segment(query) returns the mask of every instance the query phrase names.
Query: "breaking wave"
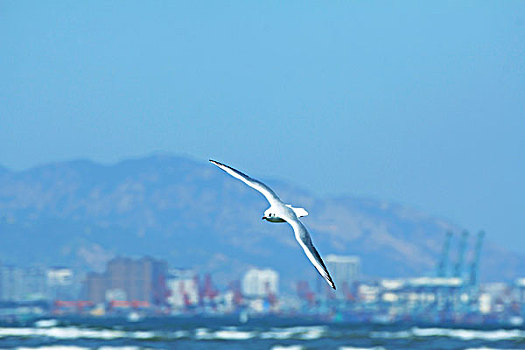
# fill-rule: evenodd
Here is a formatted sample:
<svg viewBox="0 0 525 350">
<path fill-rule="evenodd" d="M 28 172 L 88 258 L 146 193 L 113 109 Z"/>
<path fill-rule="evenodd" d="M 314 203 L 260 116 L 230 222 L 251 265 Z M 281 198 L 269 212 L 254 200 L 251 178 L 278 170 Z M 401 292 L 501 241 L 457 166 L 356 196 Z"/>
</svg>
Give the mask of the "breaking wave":
<svg viewBox="0 0 525 350">
<path fill-rule="evenodd" d="M 515 329 L 511 330 L 502 329 L 496 330 L 480 330 L 441 328 L 421 328 L 415 327 L 409 330 L 394 332 L 371 332 L 371 337 L 376 338 L 398 339 L 418 337 L 446 337 L 455 338 L 463 340 L 474 340 L 474 339 L 491 341 L 508 340 L 525 339 L 525 331 Z"/>
<path fill-rule="evenodd" d="M 500 341 L 525 341 L 525 330 L 513 329 L 480 330 L 468 329 L 440 328 L 426 328 L 414 327 L 406 330 L 390 331 L 373 331 L 358 329 L 331 328 L 327 326 L 276 327 L 267 328 L 255 327 L 249 329 L 232 326 L 228 327 L 161 330 L 146 330 L 103 328 L 92 328 L 76 326 L 56 326 L 56 319 L 38 321 L 34 327 L 0 327 L 0 339 L 11 338 L 43 338 L 48 344 L 50 338 L 61 341 L 79 339 L 108 341 L 115 340 L 133 340 L 143 344 L 148 341 L 172 341 L 180 339 L 206 341 L 234 341 L 269 340 L 277 341 L 294 340 L 302 342 L 326 338 L 338 339 L 340 343 L 338 350 L 386 350 L 382 345 L 390 339 L 426 339 L 444 337 L 457 341 L 463 341 L 478 340 L 491 342 Z M 46 346 L 33 349 L 48 350 L 84 350 L 85 348 L 74 346 L 42 344 Z M 346 339 L 378 339 L 371 344 L 358 343 L 354 346 L 344 344 Z M 300 349 L 300 345 L 285 344 L 274 344 L 274 349 Z M 98 350 L 136 350 L 140 348 L 131 347 L 103 347 Z M 486 347 L 471 348 L 468 350 L 499 350 Z M 20 350 L 27 350 L 33 348 L 16 348 Z"/>
<path fill-rule="evenodd" d="M 213 331 L 205 328 L 200 328 L 195 330 L 195 338 L 202 340 L 246 340 L 255 337 L 255 333 L 246 331 L 239 331 L 235 329 L 229 329 Z"/>
<path fill-rule="evenodd" d="M 46 328 L 53 327 L 57 326 L 58 322 L 56 319 L 43 319 L 35 322 L 35 326 L 39 328 Z"/>
<path fill-rule="evenodd" d="M 78 346 L 72 345 L 48 345 L 50 346 L 27 347 L 16 347 L 15 350 L 91 350 L 92 348 Z M 95 349 L 99 350 L 140 350 L 140 348 L 135 346 L 102 346 Z"/>
<path fill-rule="evenodd" d="M 299 327 L 272 328 L 268 331 L 260 330 L 241 330 L 235 327 L 226 327 L 219 329 L 198 328 L 193 330 L 179 330 L 168 332 L 144 331 L 145 330 L 131 331 L 108 329 L 94 329 L 70 326 L 66 327 L 54 327 L 50 321 L 49 323 L 39 324 L 34 327 L 17 327 L 0 328 L 0 338 L 13 337 L 38 337 L 59 339 L 63 340 L 70 339 L 98 339 L 102 340 L 125 339 L 145 340 L 160 339 L 181 339 L 185 338 L 189 339 L 193 338 L 199 340 L 248 340 L 253 338 L 282 340 L 287 339 L 310 340 L 318 339 L 327 335 L 327 327 L 321 326 Z"/>
<path fill-rule="evenodd" d="M 74 327 L 52 327 L 48 328 L 0 328 L 0 338 L 11 337 L 45 337 L 59 339 L 97 339 L 108 340 L 121 338 L 144 339 L 149 339 L 155 335 L 151 332 L 138 331 L 136 332 L 130 332 L 108 329 L 104 329 L 100 330 Z"/>
<path fill-rule="evenodd" d="M 368 348 L 358 347 L 346 346 L 342 346 L 338 348 L 340 349 L 338 350 L 387 350 L 383 347 L 374 347 Z"/>
<path fill-rule="evenodd" d="M 303 346 L 299 345 L 291 345 L 287 346 L 281 345 L 275 345 L 270 349 L 273 350 L 301 350 L 305 349 Z"/>
<path fill-rule="evenodd" d="M 500 348 L 483 347 L 480 347 L 476 348 L 467 348 L 463 350 L 521 350 L 523 349 L 513 348 L 504 348 L 506 349 Z"/>
<path fill-rule="evenodd" d="M 17 347 L 16 350 L 89 350 L 89 348 L 76 346 L 70 345 L 49 345 L 51 346 L 31 347 Z"/>
<path fill-rule="evenodd" d="M 327 331 L 328 330 L 326 326 L 306 326 L 304 327 L 294 327 L 276 328 L 272 328 L 268 331 L 264 331 L 259 334 L 259 338 L 264 339 L 275 339 L 279 340 L 286 339 L 296 339 L 309 340 L 318 339 L 326 335 Z"/>
</svg>

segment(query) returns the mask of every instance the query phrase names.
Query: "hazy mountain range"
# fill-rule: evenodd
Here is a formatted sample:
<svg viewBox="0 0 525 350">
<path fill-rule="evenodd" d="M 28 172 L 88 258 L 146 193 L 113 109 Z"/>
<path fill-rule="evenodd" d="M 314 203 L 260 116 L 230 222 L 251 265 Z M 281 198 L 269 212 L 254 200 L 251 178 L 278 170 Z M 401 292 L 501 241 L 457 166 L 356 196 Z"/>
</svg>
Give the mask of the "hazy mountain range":
<svg viewBox="0 0 525 350">
<path fill-rule="evenodd" d="M 269 267 L 280 271 L 283 284 L 291 284 L 290 280 L 317 278 L 315 271 L 294 239 L 291 228 L 284 224 L 270 224 L 260 219 L 268 205 L 262 196 L 205 161 L 195 161 L 187 158 L 163 155 L 123 161 L 113 165 L 103 165 L 83 160 L 47 164 L 23 171 L 11 171 L 0 166 L 0 262 L 24 265 L 38 264 L 71 266 L 82 271 L 103 269 L 107 260 L 116 255 L 149 255 L 166 259 L 171 266 L 196 268 L 199 272 L 213 272 L 219 280 L 237 279 L 250 266 Z M 303 220 L 312 233 L 314 242 L 323 256 L 333 253 L 361 256 L 363 275 L 383 277 L 433 275 L 447 230 L 460 231 L 462 227 L 402 205 L 369 199 L 344 196 L 337 198 L 322 198 L 284 182 L 261 179 L 271 185 L 285 202 L 308 209 L 310 215 Z M 488 231 L 481 257 L 481 281 L 507 280 L 520 276 L 519 266 L 525 266 L 525 257 L 497 246 Z M 459 241 L 456 234 L 451 246 L 451 262 L 455 264 Z M 471 234 L 465 261 L 470 264 L 475 235 Z"/>
</svg>

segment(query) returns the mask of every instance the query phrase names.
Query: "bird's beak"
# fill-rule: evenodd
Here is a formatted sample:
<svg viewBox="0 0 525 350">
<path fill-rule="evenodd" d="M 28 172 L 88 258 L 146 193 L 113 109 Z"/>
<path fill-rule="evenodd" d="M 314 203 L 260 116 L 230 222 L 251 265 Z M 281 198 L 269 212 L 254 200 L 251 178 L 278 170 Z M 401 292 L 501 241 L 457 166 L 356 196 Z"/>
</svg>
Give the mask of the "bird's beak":
<svg viewBox="0 0 525 350">
<path fill-rule="evenodd" d="M 263 220 L 267 219 L 267 217 L 265 216 L 263 216 L 262 219 Z"/>
</svg>

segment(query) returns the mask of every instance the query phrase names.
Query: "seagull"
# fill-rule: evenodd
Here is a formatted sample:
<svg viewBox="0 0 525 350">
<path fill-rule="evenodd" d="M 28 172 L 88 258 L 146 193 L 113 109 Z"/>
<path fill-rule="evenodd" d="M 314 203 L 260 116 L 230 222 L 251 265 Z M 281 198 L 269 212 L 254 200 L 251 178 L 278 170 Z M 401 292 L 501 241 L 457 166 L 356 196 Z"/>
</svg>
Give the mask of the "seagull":
<svg viewBox="0 0 525 350">
<path fill-rule="evenodd" d="M 210 159 L 209 161 L 230 175 L 261 193 L 269 202 L 270 206 L 264 213 L 262 220 L 274 223 L 282 223 L 287 222 L 292 228 L 296 238 L 308 258 L 320 274 L 333 289 L 337 289 L 320 255 L 317 251 L 313 244 L 309 233 L 306 228 L 298 218 L 307 216 L 308 212 L 303 208 L 296 208 L 288 204 L 283 203 L 273 190 L 263 183 L 231 167 L 216 161 Z"/>
</svg>

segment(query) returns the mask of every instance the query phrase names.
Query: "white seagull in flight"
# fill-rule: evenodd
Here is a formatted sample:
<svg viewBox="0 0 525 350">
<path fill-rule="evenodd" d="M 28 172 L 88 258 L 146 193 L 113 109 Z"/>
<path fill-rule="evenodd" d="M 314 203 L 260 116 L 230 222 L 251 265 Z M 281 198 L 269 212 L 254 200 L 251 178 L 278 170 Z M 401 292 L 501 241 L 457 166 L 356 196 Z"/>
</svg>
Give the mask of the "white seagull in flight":
<svg viewBox="0 0 525 350">
<path fill-rule="evenodd" d="M 299 221 L 299 217 L 307 216 L 308 212 L 303 208 L 296 208 L 282 202 L 275 192 L 263 183 L 250 177 L 245 174 L 226 165 L 213 160 L 209 161 L 224 171 L 234 177 L 240 180 L 249 186 L 260 192 L 268 201 L 270 206 L 264 213 L 263 219 L 270 222 L 279 223 L 287 222 L 292 226 L 296 239 L 302 247 L 308 258 L 320 274 L 335 291 L 335 285 L 322 259 L 313 244 L 309 233 L 304 225 Z"/>
</svg>

